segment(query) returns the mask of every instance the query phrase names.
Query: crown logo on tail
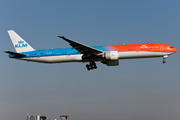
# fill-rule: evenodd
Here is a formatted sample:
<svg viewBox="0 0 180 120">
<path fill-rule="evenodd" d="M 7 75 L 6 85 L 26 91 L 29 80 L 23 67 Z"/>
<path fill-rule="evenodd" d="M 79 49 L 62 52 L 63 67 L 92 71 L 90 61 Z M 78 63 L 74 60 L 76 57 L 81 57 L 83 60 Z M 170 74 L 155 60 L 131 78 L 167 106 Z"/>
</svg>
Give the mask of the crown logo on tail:
<svg viewBox="0 0 180 120">
<path fill-rule="evenodd" d="M 17 42 L 20 44 L 23 44 L 25 42 L 21 40 Z"/>
<path fill-rule="evenodd" d="M 15 44 L 15 48 L 23 48 L 29 46 L 26 44 L 22 44 L 25 42 L 21 40 L 17 42 L 19 43 L 17 44 Z"/>
</svg>

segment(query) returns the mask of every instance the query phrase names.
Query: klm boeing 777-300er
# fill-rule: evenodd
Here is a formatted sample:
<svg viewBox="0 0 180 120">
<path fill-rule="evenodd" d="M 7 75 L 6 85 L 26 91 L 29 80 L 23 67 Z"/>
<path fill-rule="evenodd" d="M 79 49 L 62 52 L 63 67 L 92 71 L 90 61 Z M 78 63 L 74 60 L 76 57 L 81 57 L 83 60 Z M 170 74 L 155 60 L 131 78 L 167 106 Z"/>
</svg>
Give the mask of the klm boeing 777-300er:
<svg viewBox="0 0 180 120">
<path fill-rule="evenodd" d="M 141 58 L 145 58 L 162 57 L 163 59 L 163 63 L 166 63 L 165 59 L 170 55 L 178 51 L 177 50 L 177 49 L 170 45 L 158 43 L 153 43 L 135 44 L 119 45 L 97 46 L 91 46 L 85 45 L 75 41 L 69 39 L 63 36 L 57 36 L 59 37 L 66 41 L 70 44 L 71 48 L 46 49 L 40 50 L 36 50 L 33 48 L 15 32 L 13 30 L 9 30 L 8 32 L 13 44 L 16 51 L 17 52 L 7 51 L 3 51 L 9 54 L 9 58 L 11 58 L 28 61 L 44 63 L 55 63 L 76 62 L 86 62 L 90 63 L 86 65 L 87 69 L 88 70 L 92 70 L 97 68 L 96 63 L 94 62 L 98 61 L 109 66 L 115 66 L 119 65 L 119 59 L 128 59 Z"/>
</svg>

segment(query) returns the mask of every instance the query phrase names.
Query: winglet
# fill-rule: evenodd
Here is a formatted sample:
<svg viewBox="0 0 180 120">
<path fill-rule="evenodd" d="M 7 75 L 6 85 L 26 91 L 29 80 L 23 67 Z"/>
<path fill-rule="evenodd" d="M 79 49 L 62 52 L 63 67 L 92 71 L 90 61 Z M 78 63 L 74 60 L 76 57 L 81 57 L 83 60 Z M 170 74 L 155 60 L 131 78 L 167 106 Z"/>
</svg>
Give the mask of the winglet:
<svg viewBox="0 0 180 120">
<path fill-rule="evenodd" d="M 62 39 L 66 38 L 63 36 L 56 36 L 62 38 Z"/>
</svg>

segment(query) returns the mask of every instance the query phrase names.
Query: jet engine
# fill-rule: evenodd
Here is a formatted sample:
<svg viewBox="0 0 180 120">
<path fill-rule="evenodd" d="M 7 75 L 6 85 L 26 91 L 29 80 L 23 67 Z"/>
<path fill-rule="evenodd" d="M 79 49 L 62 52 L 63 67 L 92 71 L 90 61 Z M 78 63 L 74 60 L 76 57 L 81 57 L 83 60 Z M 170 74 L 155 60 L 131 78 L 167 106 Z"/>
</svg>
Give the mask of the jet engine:
<svg viewBox="0 0 180 120">
<path fill-rule="evenodd" d="M 118 56 L 118 51 L 107 51 L 103 54 L 103 58 L 107 60 L 106 61 L 102 61 L 102 63 L 107 65 L 108 66 L 115 66 L 119 65 L 118 57 L 119 55 Z"/>
</svg>

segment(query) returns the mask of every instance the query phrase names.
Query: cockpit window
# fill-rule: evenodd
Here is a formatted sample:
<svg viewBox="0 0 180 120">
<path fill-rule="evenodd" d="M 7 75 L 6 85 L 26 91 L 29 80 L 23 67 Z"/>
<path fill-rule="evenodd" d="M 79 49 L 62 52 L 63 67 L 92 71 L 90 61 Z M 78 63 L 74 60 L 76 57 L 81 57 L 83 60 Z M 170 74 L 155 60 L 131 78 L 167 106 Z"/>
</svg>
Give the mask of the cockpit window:
<svg viewBox="0 0 180 120">
<path fill-rule="evenodd" d="M 170 46 L 170 48 L 175 48 L 172 46 Z"/>
</svg>

